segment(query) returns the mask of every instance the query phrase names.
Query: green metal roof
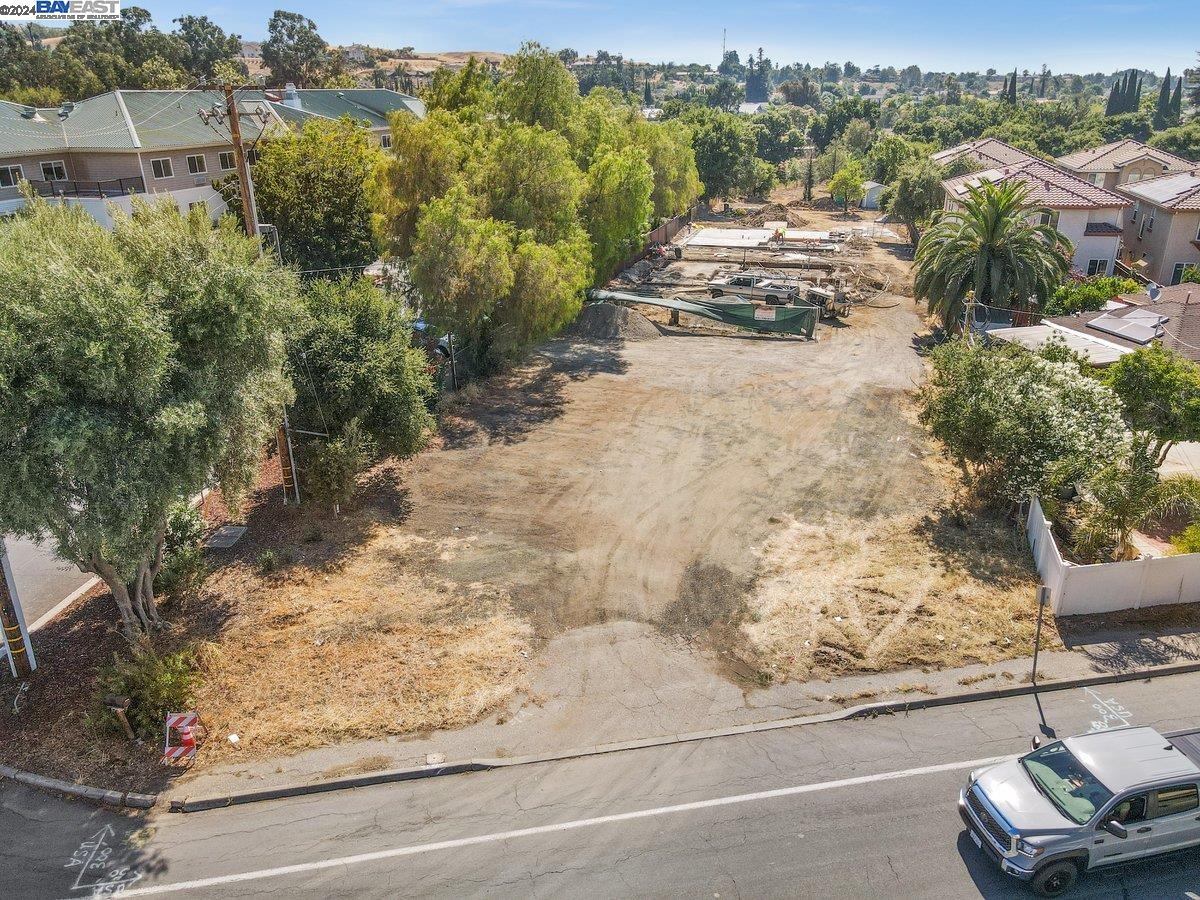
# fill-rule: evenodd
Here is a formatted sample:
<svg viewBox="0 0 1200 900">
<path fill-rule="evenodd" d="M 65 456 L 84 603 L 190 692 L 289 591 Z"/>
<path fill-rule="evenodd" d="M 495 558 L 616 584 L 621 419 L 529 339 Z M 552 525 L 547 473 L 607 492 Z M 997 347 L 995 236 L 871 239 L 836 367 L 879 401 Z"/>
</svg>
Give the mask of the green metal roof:
<svg viewBox="0 0 1200 900">
<path fill-rule="evenodd" d="M 336 119 L 345 116 L 367 123 L 369 128 L 380 128 L 388 126 L 390 114 L 399 111 L 406 112 L 418 118 L 423 118 L 426 112 L 424 104 L 417 98 L 385 89 L 300 89 L 295 91 L 296 98 L 300 105 L 299 110 L 287 104 L 285 91 L 270 91 L 269 96 L 277 112 L 287 121 L 301 121 L 304 114 Z"/>
<path fill-rule="evenodd" d="M 230 143 L 224 96 L 221 91 L 188 90 L 162 91 L 123 90 L 110 92 L 56 109 L 34 109 L 0 100 L 0 157 L 71 150 L 150 151 Z M 300 124 L 313 117 L 336 118 L 347 115 L 374 128 L 387 127 L 389 114 L 401 110 L 422 118 L 426 110 L 419 99 L 385 89 L 296 91 L 302 109 L 296 109 L 259 90 L 237 92 L 241 117 L 243 138 L 254 141 L 264 132 L 288 124 Z M 206 123 L 198 113 L 216 108 L 223 115 Z"/>
</svg>

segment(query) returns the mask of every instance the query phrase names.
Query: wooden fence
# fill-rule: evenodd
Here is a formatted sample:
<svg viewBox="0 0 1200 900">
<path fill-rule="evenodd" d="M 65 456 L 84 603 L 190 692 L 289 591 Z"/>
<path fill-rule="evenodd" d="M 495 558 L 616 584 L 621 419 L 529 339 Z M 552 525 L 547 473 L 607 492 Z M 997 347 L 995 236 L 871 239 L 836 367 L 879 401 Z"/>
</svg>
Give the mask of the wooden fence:
<svg viewBox="0 0 1200 900">
<path fill-rule="evenodd" d="M 644 236 L 641 247 L 636 251 L 612 267 L 603 277 L 598 279 L 598 284 L 603 285 L 617 274 L 635 263 L 644 257 L 652 245 L 659 243 L 664 244 L 669 242 L 681 231 L 694 220 L 697 206 L 693 205 L 685 213 L 668 220 Z"/>
</svg>

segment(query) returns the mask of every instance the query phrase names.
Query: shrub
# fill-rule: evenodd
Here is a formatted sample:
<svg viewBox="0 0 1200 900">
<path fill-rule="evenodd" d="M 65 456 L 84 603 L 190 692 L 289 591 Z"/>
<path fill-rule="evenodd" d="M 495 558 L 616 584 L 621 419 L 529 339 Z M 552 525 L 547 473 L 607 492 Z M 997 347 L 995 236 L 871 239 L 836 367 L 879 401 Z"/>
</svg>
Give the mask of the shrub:
<svg viewBox="0 0 1200 900">
<path fill-rule="evenodd" d="M 202 585 L 207 574 L 201 544 L 204 528 L 203 519 L 198 510 L 187 503 L 179 503 L 169 512 L 165 541 L 163 566 L 157 577 L 155 587 L 173 597 L 177 597 L 198 590 Z"/>
<path fill-rule="evenodd" d="M 1115 277 L 1102 276 L 1079 281 L 1071 281 L 1063 284 L 1055 291 L 1044 307 L 1043 314 L 1047 316 L 1058 316 L 1084 312 L 1101 310 L 1109 300 L 1120 294 L 1136 293 L 1141 290 L 1140 285 L 1134 280 Z"/>
<path fill-rule="evenodd" d="M 1069 459 L 1082 475 L 1094 472 L 1112 458 L 1126 438 L 1117 398 L 1111 389 L 1082 373 L 1076 363 L 1053 361 L 1020 349 L 992 350 L 957 339 L 934 349 L 932 373 L 920 393 L 921 419 L 961 468 L 975 494 L 985 500 L 1018 503 L 1033 494 L 1042 495 L 1052 482 L 1055 469 Z"/>
<path fill-rule="evenodd" d="M 135 645 L 127 657 L 114 652 L 112 664 L 101 669 L 96 684 L 96 709 L 89 718 L 89 724 L 104 731 L 123 734 L 119 721 L 103 704 L 104 696 L 112 695 L 129 697 L 131 702 L 127 714 L 131 726 L 138 737 L 147 740 L 156 740 L 161 737 L 165 714 L 186 711 L 192 702 L 192 691 L 196 678 L 196 656 L 189 648 L 162 655 L 147 645 Z"/>
<path fill-rule="evenodd" d="M 1171 543 L 1175 552 L 1181 554 L 1200 553 L 1200 521 L 1192 524 L 1171 538 Z"/>
<path fill-rule="evenodd" d="M 375 444 L 363 431 L 356 420 L 351 420 L 345 427 L 341 435 L 316 446 L 305 468 L 304 477 L 308 498 L 317 504 L 335 507 L 349 502 L 355 492 L 358 477 L 366 467 L 376 452 Z"/>
</svg>

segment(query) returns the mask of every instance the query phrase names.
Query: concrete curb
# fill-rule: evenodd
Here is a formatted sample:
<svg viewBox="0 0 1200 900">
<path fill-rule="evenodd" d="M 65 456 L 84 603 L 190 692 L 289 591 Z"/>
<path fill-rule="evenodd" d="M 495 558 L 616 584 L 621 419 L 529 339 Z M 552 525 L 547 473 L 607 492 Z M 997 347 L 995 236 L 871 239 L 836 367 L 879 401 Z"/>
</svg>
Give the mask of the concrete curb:
<svg viewBox="0 0 1200 900">
<path fill-rule="evenodd" d="M 77 799 L 84 799 L 119 808 L 150 809 L 157 803 L 158 795 L 107 790 L 46 777 L 18 770 L 6 765 L 0 765 L 0 775 L 28 786 L 58 792 Z"/>
<path fill-rule="evenodd" d="M 604 744 L 547 753 L 505 758 L 480 758 L 452 764 L 380 771 L 346 778 L 284 786 L 277 788 L 192 799 L 188 797 L 168 798 L 171 812 L 186 813 L 203 811 L 250 803 L 398 782 L 572 759 L 808 725 L 889 715 L 931 708 L 1031 695 L 1037 692 L 1050 692 L 1200 672 L 1200 661 L 1041 683 L 1015 685 L 976 692 L 864 704 L 828 713 L 780 719 L 716 729 Z"/>
</svg>

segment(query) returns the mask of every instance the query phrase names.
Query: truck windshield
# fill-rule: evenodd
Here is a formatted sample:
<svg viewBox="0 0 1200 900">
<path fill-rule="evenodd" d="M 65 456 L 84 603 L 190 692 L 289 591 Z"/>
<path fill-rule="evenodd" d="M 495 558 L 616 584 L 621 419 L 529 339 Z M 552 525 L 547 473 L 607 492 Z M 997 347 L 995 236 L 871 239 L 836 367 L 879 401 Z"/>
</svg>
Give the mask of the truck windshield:
<svg viewBox="0 0 1200 900">
<path fill-rule="evenodd" d="M 1023 767 L 1037 786 L 1066 817 L 1078 824 L 1086 824 L 1114 795 L 1086 769 L 1061 742 L 1055 742 L 1037 750 L 1020 759 Z"/>
</svg>

